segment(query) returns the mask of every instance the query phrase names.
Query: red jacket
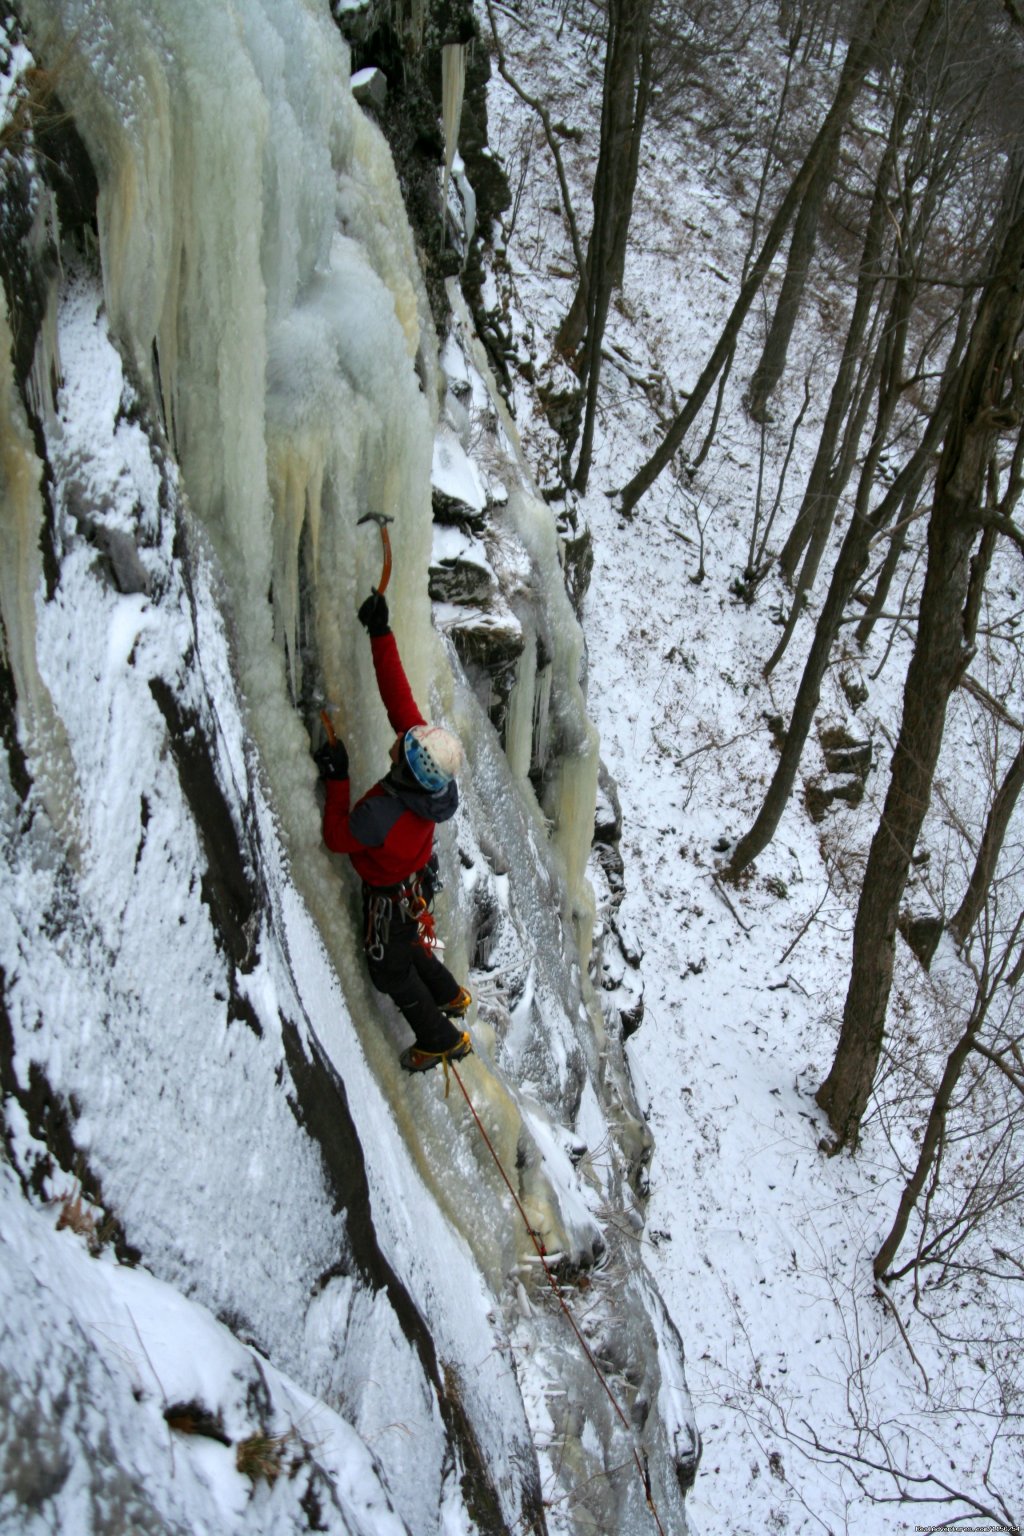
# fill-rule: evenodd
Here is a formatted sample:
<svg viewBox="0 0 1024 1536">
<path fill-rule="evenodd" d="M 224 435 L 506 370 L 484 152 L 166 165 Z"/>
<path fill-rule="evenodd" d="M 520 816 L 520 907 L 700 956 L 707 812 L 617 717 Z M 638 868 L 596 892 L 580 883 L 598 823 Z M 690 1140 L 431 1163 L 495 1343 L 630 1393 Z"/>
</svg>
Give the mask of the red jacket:
<svg viewBox="0 0 1024 1536">
<path fill-rule="evenodd" d="M 365 883 L 376 888 L 399 885 L 428 862 L 432 852 L 435 824 L 453 817 L 459 801 L 454 780 L 435 794 L 392 773 L 373 786 L 350 811 L 350 780 L 327 780 L 323 824 L 324 841 L 332 852 L 348 854 L 357 873 Z M 392 728 L 401 737 L 413 726 L 426 724 L 411 693 L 393 634 L 371 637 L 371 648 L 378 685 Z"/>
</svg>

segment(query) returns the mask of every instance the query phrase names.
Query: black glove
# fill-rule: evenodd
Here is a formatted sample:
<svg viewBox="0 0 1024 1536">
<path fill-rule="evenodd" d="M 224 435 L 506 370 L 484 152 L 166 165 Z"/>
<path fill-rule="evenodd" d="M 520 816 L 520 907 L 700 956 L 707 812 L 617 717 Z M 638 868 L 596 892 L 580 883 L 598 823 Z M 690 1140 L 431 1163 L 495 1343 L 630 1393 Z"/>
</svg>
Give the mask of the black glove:
<svg viewBox="0 0 1024 1536">
<path fill-rule="evenodd" d="M 383 594 L 374 589 L 361 605 L 357 615 L 360 623 L 365 627 L 371 637 L 378 637 L 390 632 L 389 614 L 387 602 Z"/>
<path fill-rule="evenodd" d="M 349 763 L 347 749 L 342 741 L 337 739 L 333 742 L 324 742 L 313 755 L 321 776 L 324 780 L 347 780 L 349 776 Z"/>
</svg>

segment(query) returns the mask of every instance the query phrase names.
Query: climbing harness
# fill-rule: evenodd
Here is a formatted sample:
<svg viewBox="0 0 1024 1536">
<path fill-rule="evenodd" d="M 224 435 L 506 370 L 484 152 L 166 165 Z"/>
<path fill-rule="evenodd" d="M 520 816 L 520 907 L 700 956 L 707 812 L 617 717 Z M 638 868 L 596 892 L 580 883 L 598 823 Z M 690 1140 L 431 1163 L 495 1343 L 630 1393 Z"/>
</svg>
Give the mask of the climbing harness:
<svg viewBox="0 0 1024 1536">
<path fill-rule="evenodd" d="M 470 1098 L 461 1076 L 452 1059 L 450 1069 L 456 1080 L 483 1139 L 520 1215 L 554 1294 L 587 1360 L 593 1369 L 617 1417 L 632 1441 L 633 1433 L 629 1420 L 613 1393 L 602 1369 L 567 1304 L 556 1276 L 548 1263 L 547 1252 L 540 1236 L 530 1223 L 524 1208 L 501 1162 L 483 1123 Z M 644 1487 L 645 1500 L 660 1536 L 666 1536 L 653 1498 L 647 1454 L 633 1441 L 632 1458 Z M 450 1064 L 445 1061 L 446 1080 Z"/>
<path fill-rule="evenodd" d="M 432 904 L 435 893 L 442 888 L 436 868 L 431 862 L 410 876 L 402 884 L 391 887 L 366 887 L 366 925 L 365 947 L 368 958 L 379 963 L 389 939 L 392 920 L 396 910 L 417 926 L 417 943 L 430 951 L 439 947 Z"/>
</svg>

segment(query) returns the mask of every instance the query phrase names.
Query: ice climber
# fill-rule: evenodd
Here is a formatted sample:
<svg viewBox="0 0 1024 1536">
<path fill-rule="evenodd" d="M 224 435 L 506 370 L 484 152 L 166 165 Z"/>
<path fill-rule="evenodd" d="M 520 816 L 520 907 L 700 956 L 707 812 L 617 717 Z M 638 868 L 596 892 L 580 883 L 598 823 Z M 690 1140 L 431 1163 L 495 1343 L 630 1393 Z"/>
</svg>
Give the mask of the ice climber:
<svg viewBox="0 0 1024 1536">
<path fill-rule="evenodd" d="M 375 589 L 358 610 L 358 618 L 368 632 L 379 690 L 397 739 L 391 747 L 392 768 L 350 809 L 349 755 L 341 740 L 327 741 L 314 755 L 325 785 L 323 836 L 330 851 L 347 854 L 362 881 L 365 948 L 372 985 L 392 999 L 414 1032 L 415 1043 L 400 1054 L 401 1067 L 411 1072 L 425 1071 L 447 1060 L 459 1060 L 473 1049 L 469 1034 L 458 1027 L 471 1002 L 471 994 L 457 982 L 433 951 L 432 898 L 439 884 L 433 844 L 435 824 L 449 820 L 458 808 L 456 774 L 463 758 L 460 743 L 447 730 L 425 723 L 411 692 L 392 631 L 386 598 Z"/>
</svg>

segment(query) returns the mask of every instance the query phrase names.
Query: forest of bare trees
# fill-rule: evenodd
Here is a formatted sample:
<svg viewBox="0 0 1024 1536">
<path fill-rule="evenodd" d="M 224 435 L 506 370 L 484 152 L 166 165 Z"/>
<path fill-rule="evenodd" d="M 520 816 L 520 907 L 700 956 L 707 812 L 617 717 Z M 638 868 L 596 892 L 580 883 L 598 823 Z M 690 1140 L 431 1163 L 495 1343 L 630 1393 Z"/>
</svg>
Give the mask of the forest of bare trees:
<svg viewBox="0 0 1024 1536">
<path fill-rule="evenodd" d="M 997 550 L 1024 552 L 1024 355 L 1024 13 L 1010 0 L 778 0 L 748 24 L 773 29 L 780 62 L 776 100 L 761 116 L 762 173 L 743 270 L 735 271 L 725 322 L 647 458 L 607 490 L 623 519 L 643 519 L 646 495 L 667 470 L 699 486 L 741 337 L 760 307 L 764 323 L 758 358 L 742 385 L 749 420 L 786 431 L 778 413 L 803 395 L 794 435 L 813 389 L 811 378 L 791 380 L 791 341 L 816 274 L 843 294 L 817 442 L 788 527 L 778 515 L 782 495 L 758 484 L 758 506 L 774 503 L 766 524 L 752 527 L 742 596 L 756 604 L 768 572 L 782 573 L 788 597 L 776 648 L 762 660 L 766 680 L 786 653 L 802 652 L 802 671 L 761 804 L 749 806 L 749 828 L 723 852 L 719 878 L 740 887 L 774 837 L 793 792 L 840 635 L 862 652 L 882 621 L 912 640 L 884 800 L 860 881 L 849 976 L 833 1063 L 816 1090 L 831 1131 L 821 1151 L 855 1153 L 879 1074 L 909 1072 L 908 1099 L 921 1134 L 874 1270 L 879 1283 L 958 1271 L 967 1236 L 1024 1195 L 1024 1028 L 1015 989 L 1024 972 L 1024 911 L 1016 876 L 1022 841 L 1012 822 L 1024 782 L 1024 735 L 1014 626 L 991 622 L 987 583 Z M 592 233 L 585 253 L 577 235 L 577 295 L 556 342 L 578 379 L 576 410 L 563 419 L 563 484 L 582 491 L 591 471 L 592 433 L 609 299 L 622 278 L 640 139 L 652 113 L 668 131 L 703 50 L 726 49 L 741 11 L 612 0 L 583 19 L 604 59 L 604 101 L 591 211 L 565 209 Z M 932 1042 L 942 1066 L 932 1078 L 901 1065 L 887 1048 L 895 947 L 907 940 L 926 972 L 942 931 L 959 953 L 965 986 Z M 975 708 L 989 803 L 983 826 L 972 830 L 936 802 L 936 773 L 950 701 L 959 693 Z M 928 812 L 948 814 L 962 848 L 958 872 L 946 873 L 935 917 L 922 931 L 907 922 L 904 899 Z M 996 1249 L 987 1261 L 1003 1279 L 1024 1281 L 1020 1256 Z"/>
</svg>

